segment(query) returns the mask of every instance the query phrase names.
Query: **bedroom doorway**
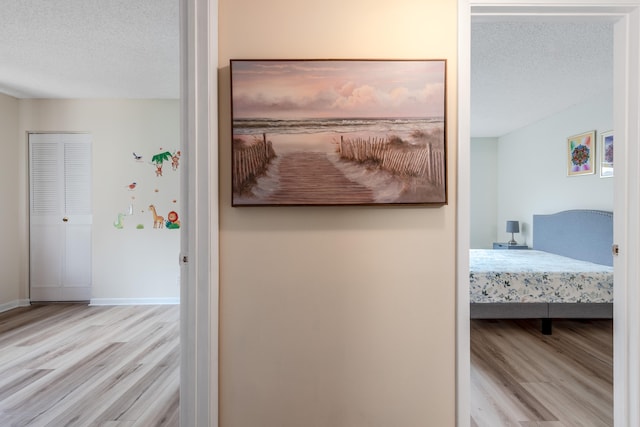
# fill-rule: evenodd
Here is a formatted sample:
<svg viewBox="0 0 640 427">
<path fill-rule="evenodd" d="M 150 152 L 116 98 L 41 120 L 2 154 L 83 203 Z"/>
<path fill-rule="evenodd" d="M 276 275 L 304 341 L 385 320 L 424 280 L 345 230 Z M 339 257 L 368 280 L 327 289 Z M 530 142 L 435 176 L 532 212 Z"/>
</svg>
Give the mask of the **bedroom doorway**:
<svg viewBox="0 0 640 427">
<path fill-rule="evenodd" d="M 505 17 L 471 17 L 471 201 L 470 266 L 474 277 L 470 288 L 471 412 L 472 421 L 479 425 L 493 425 L 499 417 L 514 424 L 525 421 L 585 422 L 584 413 L 608 426 L 613 424 L 613 340 L 611 294 L 603 290 L 613 285 L 611 248 L 613 227 L 611 217 L 599 213 L 613 211 L 613 179 L 600 177 L 600 167 L 593 173 L 577 177 L 567 176 L 563 137 L 594 127 L 597 135 L 612 129 L 613 23 L 596 19 L 592 22 L 568 17 L 540 17 L 534 20 L 509 16 Z M 556 344 L 560 338 L 590 351 L 582 356 Z M 591 279 L 572 282 L 564 278 L 571 272 L 588 275 Z M 517 159 L 527 158 L 530 164 L 544 165 L 545 173 L 541 175 L 540 169 L 523 167 Z M 574 378 L 602 378 L 588 389 Z M 517 220 L 518 227 L 513 236 L 505 231 L 509 220 Z M 598 272 L 588 260 L 594 262 L 596 253 L 602 256 Z M 572 401 L 563 400 L 568 387 L 574 390 Z M 527 282 L 542 281 L 546 286 L 527 286 Z M 524 257 L 527 264 L 527 274 L 520 273 Z M 558 238 L 558 229 L 573 239 Z M 518 244 L 508 245 L 508 239 L 516 239 Z M 501 273 L 501 281 L 495 280 L 496 271 Z M 575 300 L 600 304 L 571 303 Z M 545 278 L 532 272 L 542 270 Z M 602 224 L 602 236 L 595 232 Z M 528 348 L 524 356 L 519 348 Z M 571 373 L 571 366 L 581 367 Z"/>
<path fill-rule="evenodd" d="M 557 15 L 572 16 L 581 19 L 608 19 L 614 23 L 615 44 L 614 99 L 614 128 L 616 132 L 616 154 L 622 157 L 626 163 L 616 163 L 614 211 L 618 213 L 614 222 L 614 242 L 622 248 L 614 263 L 615 275 L 614 345 L 616 349 L 614 363 L 614 418 L 616 426 L 638 425 L 639 416 L 636 402 L 629 399 L 640 389 L 636 370 L 629 369 L 637 364 L 638 354 L 628 350 L 638 348 L 638 338 L 627 333 L 638 320 L 636 308 L 639 296 L 632 285 L 637 282 L 638 273 L 628 260 L 638 258 L 638 193 L 630 190 L 637 187 L 639 179 L 637 172 L 627 167 L 638 163 L 637 131 L 638 125 L 638 72 L 639 44 L 638 40 L 640 3 L 636 1 L 623 2 L 626 6 L 613 7 L 606 3 L 585 5 L 578 2 L 570 2 L 561 6 L 516 1 L 500 6 L 486 6 L 480 2 L 472 0 L 459 0 L 459 26 L 460 38 L 459 123 L 458 172 L 460 178 L 458 208 L 458 317 L 457 336 L 458 352 L 457 417 L 459 426 L 467 426 L 470 422 L 469 410 L 470 406 L 469 289 L 468 275 L 470 238 L 470 115 L 470 49 L 471 15 L 487 18 L 498 15 L 511 15 L 533 19 Z M 634 94 L 631 100 L 626 95 L 630 93 Z"/>
</svg>

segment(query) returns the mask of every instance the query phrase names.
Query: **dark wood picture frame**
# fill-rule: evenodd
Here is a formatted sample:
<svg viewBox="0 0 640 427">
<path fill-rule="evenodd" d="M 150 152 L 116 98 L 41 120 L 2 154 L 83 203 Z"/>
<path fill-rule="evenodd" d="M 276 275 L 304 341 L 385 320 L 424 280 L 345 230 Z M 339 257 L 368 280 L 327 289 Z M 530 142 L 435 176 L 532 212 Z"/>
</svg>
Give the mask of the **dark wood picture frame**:
<svg viewBox="0 0 640 427">
<path fill-rule="evenodd" d="M 283 206 L 382 205 L 445 205 L 447 201 L 446 143 L 446 60 L 234 60 L 230 60 L 232 135 L 232 206 Z"/>
</svg>

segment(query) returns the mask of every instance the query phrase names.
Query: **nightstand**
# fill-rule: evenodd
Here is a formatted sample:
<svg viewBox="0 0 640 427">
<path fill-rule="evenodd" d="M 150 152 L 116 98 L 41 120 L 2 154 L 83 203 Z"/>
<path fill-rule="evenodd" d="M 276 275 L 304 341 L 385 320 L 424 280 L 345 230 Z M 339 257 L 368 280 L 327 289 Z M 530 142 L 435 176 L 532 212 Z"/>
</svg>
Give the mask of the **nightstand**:
<svg viewBox="0 0 640 427">
<path fill-rule="evenodd" d="M 506 243 L 498 242 L 494 242 L 493 245 L 493 249 L 506 249 L 510 250 L 519 249 L 529 249 L 527 245 L 521 244 L 519 244 L 511 245 L 505 242 Z"/>
</svg>

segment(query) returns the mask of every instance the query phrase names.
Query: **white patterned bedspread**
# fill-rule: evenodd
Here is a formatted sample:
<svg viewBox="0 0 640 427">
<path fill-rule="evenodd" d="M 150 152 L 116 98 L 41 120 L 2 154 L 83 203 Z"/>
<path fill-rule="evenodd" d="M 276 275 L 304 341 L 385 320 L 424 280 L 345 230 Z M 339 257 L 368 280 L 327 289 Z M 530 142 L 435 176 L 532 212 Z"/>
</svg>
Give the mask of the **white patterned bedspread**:
<svg viewBox="0 0 640 427">
<path fill-rule="evenodd" d="M 572 302 L 596 302 L 613 302 L 613 267 L 591 263 L 536 250 L 494 250 L 472 249 L 470 253 L 470 302 Z"/>
</svg>

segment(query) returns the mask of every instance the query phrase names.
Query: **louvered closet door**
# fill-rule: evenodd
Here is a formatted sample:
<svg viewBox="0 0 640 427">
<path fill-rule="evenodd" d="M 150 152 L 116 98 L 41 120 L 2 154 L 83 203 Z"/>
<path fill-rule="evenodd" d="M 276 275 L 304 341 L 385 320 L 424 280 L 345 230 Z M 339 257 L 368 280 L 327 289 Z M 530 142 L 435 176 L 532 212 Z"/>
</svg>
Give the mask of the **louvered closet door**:
<svg viewBox="0 0 640 427">
<path fill-rule="evenodd" d="M 30 173 L 30 301 L 82 301 L 91 299 L 91 240 L 92 218 L 91 191 L 91 136 L 87 134 L 29 134 Z"/>
</svg>

